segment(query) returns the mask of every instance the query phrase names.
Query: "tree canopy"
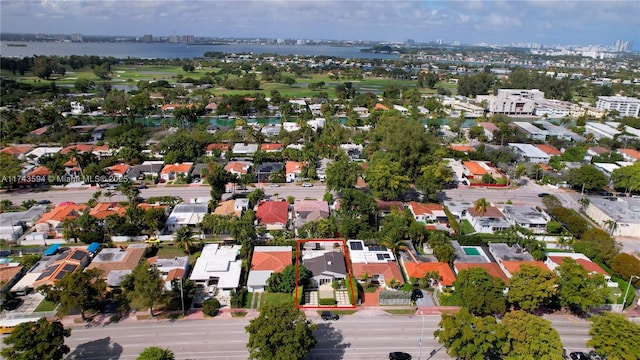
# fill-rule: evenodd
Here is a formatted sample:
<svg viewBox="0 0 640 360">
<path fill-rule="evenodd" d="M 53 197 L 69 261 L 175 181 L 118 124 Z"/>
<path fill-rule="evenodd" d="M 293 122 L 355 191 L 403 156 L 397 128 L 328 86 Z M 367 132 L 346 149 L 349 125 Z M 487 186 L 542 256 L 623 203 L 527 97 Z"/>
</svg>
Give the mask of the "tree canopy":
<svg viewBox="0 0 640 360">
<path fill-rule="evenodd" d="M 267 280 L 267 291 L 272 292 L 291 293 L 295 290 L 296 282 L 296 268 L 295 264 L 287 265 L 282 272 L 273 272 Z M 310 273 L 307 268 L 302 265 L 299 265 L 298 270 L 298 285 L 302 286 L 306 285 L 310 277 Z"/>
<path fill-rule="evenodd" d="M 504 282 L 500 279 L 492 276 L 483 268 L 471 268 L 460 271 L 457 278 L 454 282 L 455 292 L 458 294 L 464 305 L 472 314 L 479 315 L 487 315 L 500 314 L 506 312 L 506 305 L 503 293 L 505 286 Z"/>
<path fill-rule="evenodd" d="M 365 179 L 374 196 L 383 200 L 396 200 L 405 192 L 409 189 L 410 178 L 404 174 L 401 162 L 393 161 L 388 156 L 376 156 L 383 153 L 377 153 L 371 160 L 368 168 L 365 173 Z"/>
<path fill-rule="evenodd" d="M 295 308 L 292 302 L 285 303 L 275 304 L 268 303 L 261 307 L 259 316 L 251 321 L 245 328 L 249 335 L 249 340 L 247 344 L 250 354 L 250 359 L 265 360 L 303 360 L 315 346 L 317 342 L 312 332 L 318 327 L 307 319 L 304 313 Z"/>
<path fill-rule="evenodd" d="M 523 264 L 510 280 L 509 284 L 508 301 L 520 309 L 530 312 L 550 303 L 556 294 L 556 277 L 554 273 L 536 266 Z"/>
<path fill-rule="evenodd" d="M 604 276 L 600 274 L 589 274 L 587 270 L 571 258 L 565 258 L 562 264 L 559 265 L 558 270 L 559 277 L 558 284 L 558 289 L 560 300 L 560 304 L 568 308 L 572 311 L 580 313 L 587 311 L 594 307 L 605 304 L 609 293 Z"/>
<path fill-rule="evenodd" d="M 82 319 L 86 319 L 86 311 L 98 309 L 100 301 L 106 296 L 107 284 L 103 277 L 102 272 L 98 269 L 90 269 L 85 271 L 78 271 L 65 274 L 62 278 L 57 281 L 53 287 L 48 287 L 44 290 L 47 298 L 51 301 L 60 303 L 60 310 L 63 314 L 75 309 L 80 310 Z"/>
<path fill-rule="evenodd" d="M 541 317 L 533 315 L 523 311 L 513 311 L 506 314 L 501 324 L 506 330 L 506 342 L 502 348 L 503 359 L 508 360 L 536 360 L 540 359 L 557 360 L 563 360 L 563 346 L 558 332 L 554 329 L 549 321 Z"/>
<path fill-rule="evenodd" d="M 467 309 L 463 308 L 460 311 L 452 315 L 443 314 L 438 329 L 433 333 L 439 343 L 443 344 L 446 348 L 449 355 L 458 359 L 471 360 L 484 360 L 492 356 L 497 357 L 499 356 L 506 337 L 505 329 L 499 324 L 494 316 L 481 317 L 473 316 Z"/>
<path fill-rule="evenodd" d="M 137 360 L 174 360 L 175 358 L 174 354 L 171 350 L 153 346 L 144 349 L 136 359 Z"/>
<path fill-rule="evenodd" d="M 45 318 L 41 318 L 35 322 L 27 322 L 17 325 L 13 330 L 3 341 L 5 345 L 0 352 L 5 359 L 20 360 L 59 360 L 63 359 L 64 355 L 70 352 L 70 348 L 64 344 L 64 338 L 70 336 L 72 330 L 64 328 L 61 322 L 57 321 L 49 321 Z"/>
<path fill-rule="evenodd" d="M 590 330 L 591 339 L 587 342 L 587 346 L 594 348 L 597 354 L 604 356 L 609 360 L 625 360 L 640 359 L 640 328 L 640 324 L 628 320 L 624 315 L 607 312 L 600 316 L 593 317 L 592 326 Z"/>
<path fill-rule="evenodd" d="M 164 286 L 164 282 L 161 277 L 158 269 L 154 267 L 150 269 L 146 261 L 141 261 L 136 267 L 131 274 L 126 275 L 122 282 L 122 287 L 125 291 L 125 293 L 130 300 L 138 303 L 142 306 L 149 308 L 150 315 L 154 316 L 153 309 L 154 305 L 162 298 Z"/>
<path fill-rule="evenodd" d="M 582 165 L 581 167 L 569 170 L 567 177 L 567 182 L 575 188 L 581 188 L 584 184 L 584 189 L 589 191 L 602 189 L 608 184 L 609 180 L 605 174 L 592 165 Z"/>
</svg>

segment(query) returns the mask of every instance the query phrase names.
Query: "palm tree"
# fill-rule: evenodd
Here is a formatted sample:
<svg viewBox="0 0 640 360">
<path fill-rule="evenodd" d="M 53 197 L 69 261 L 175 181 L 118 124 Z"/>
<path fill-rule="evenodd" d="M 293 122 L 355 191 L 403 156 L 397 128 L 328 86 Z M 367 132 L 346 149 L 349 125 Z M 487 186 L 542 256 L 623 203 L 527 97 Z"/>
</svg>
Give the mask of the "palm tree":
<svg viewBox="0 0 640 360">
<path fill-rule="evenodd" d="M 489 201 L 488 201 L 484 198 L 478 198 L 474 203 L 474 210 L 480 214 L 481 216 L 485 214 L 487 210 L 491 205 Z"/>
<path fill-rule="evenodd" d="M 610 236 L 613 236 L 613 234 L 618 228 L 618 224 L 615 220 L 611 219 L 610 219 L 603 221 L 603 225 L 607 227 L 608 231 Z"/>
<path fill-rule="evenodd" d="M 408 248 L 406 243 L 405 240 L 398 238 L 390 238 L 383 240 L 379 243 L 392 251 L 396 257 L 397 258 L 400 251 L 406 251 Z"/>
<path fill-rule="evenodd" d="M 112 200 L 112 198 L 115 194 L 111 191 L 106 191 L 104 194 L 104 196 L 109 198 L 109 202 L 113 201 Z"/>
<path fill-rule="evenodd" d="M 177 246 L 181 248 L 183 251 L 189 255 L 191 255 L 191 251 L 196 248 L 199 242 L 194 240 L 193 236 L 194 234 L 190 228 L 186 226 L 182 226 L 176 231 L 175 235 L 174 240 Z"/>
<path fill-rule="evenodd" d="M 148 347 L 144 349 L 142 353 L 135 359 L 137 360 L 174 360 L 175 358 L 174 354 L 171 350 L 153 346 L 152 347 Z"/>
<path fill-rule="evenodd" d="M 579 203 L 581 204 L 581 211 L 583 211 L 584 212 L 589 205 L 590 204 L 590 200 L 588 198 L 584 197 L 583 197 L 579 199 Z"/>
</svg>

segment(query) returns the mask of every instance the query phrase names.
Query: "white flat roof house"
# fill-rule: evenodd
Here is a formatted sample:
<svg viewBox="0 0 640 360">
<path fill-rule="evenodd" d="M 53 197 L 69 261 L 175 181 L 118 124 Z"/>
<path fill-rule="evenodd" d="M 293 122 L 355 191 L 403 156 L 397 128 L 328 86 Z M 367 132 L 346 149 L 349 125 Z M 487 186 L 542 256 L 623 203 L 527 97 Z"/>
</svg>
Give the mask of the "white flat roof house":
<svg viewBox="0 0 640 360">
<path fill-rule="evenodd" d="M 517 127 L 518 130 L 526 135 L 533 140 L 538 140 L 545 141 L 549 131 L 543 130 L 528 122 L 513 122 L 512 124 Z"/>
<path fill-rule="evenodd" d="M 543 163 L 545 164 L 549 162 L 551 156 L 537 147 L 531 144 L 517 143 L 509 143 L 509 146 L 520 156 L 527 161 L 533 163 Z"/>
<path fill-rule="evenodd" d="M 230 295 L 230 291 L 235 289 L 239 286 L 241 271 L 241 260 L 239 256 L 241 245 L 227 246 L 221 246 L 218 244 L 206 244 L 203 249 L 194 267 L 191 275 L 189 279 L 199 285 L 203 285 L 209 289 L 212 285 L 215 287 L 213 293 L 216 289 L 221 294 L 226 296 Z"/>
<path fill-rule="evenodd" d="M 613 138 L 622 133 L 618 130 L 608 125 L 595 122 L 587 122 L 585 128 L 585 133 L 589 133 L 593 134 L 596 140 L 603 138 L 613 139 Z"/>
<path fill-rule="evenodd" d="M 173 232 L 182 226 L 197 227 L 202 222 L 204 215 L 209 212 L 207 203 L 180 203 L 175 206 L 171 212 L 165 224 L 168 231 Z"/>
</svg>

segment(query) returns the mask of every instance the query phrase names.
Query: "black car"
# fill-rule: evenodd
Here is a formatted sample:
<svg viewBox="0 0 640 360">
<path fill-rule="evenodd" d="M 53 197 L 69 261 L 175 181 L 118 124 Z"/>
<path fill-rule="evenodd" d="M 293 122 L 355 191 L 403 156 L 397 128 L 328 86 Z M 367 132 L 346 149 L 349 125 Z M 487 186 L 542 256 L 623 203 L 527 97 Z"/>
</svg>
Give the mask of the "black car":
<svg viewBox="0 0 640 360">
<path fill-rule="evenodd" d="M 49 200 L 43 199 L 45 200 L 41 200 L 37 201 L 37 204 L 42 205 L 46 205 L 51 204 L 51 201 Z"/>
<path fill-rule="evenodd" d="M 389 353 L 389 360 L 411 360 L 412 358 L 413 357 L 409 354 L 402 352 L 393 352 Z"/>
<path fill-rule="evenodd" d="M 583 352 L 573 352 L 568 356 L 573 360 L 590 360 L 591 358 L 589 355 Z"/>
<path fill-rule="evenodd" d="M 424 297 L 422 290 L 418 289 L 413 289 L 412 294 L 412 296 L 411 294 L 413 300 L 419 299 Z"/>
<path fill-rule="evenodd" d="M 538 197 L 542 198 L 551 195 L 548 193 L 540 193 L 539 192 Z"/>
<path fill-rule="evenodd" d="M 324 320 L 337 320 L 339 319 L 339 315 L 331 312 L 329 311 L 323 311 L 321 315 L 321 318 Z"/>
<path fill-rule="evenodd" d="M 9 311 L 15 310 L 17 308 L 22 304 L 22 300 L 20 299 L 13 299 L 6 301 L 2 306 L 3 309 Z"/>
</svg>

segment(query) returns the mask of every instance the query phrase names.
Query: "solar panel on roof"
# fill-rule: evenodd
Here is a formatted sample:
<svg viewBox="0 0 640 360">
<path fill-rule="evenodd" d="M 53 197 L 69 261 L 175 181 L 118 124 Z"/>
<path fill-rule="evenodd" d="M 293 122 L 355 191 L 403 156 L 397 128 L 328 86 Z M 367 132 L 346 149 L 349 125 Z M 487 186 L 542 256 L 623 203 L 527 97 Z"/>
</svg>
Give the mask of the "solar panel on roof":
<svg viewBox="0 0 640 360">
<path fill-rule="evenodd" d="M 71 259 L 78 260 L 82 260 L 84 258 L 85 254 L 85 253 L 81 251 L 77 251 L 72 254 Z"/>
<path fill-rule="evenodd" d="M 376 254 L 378 260 L 384 260 L 384 254 Z"/>
<path fill-rule="evenodd" d="M 60 279 L 65 275 L 68 273 L 64 271 L 59 272 L 55 277 L 55 280 L 59 280 Z"/>
<path fill-rule="evenodd" d="M 384 256 L 385 259 L 390 259 L 391 258 L 390 254 L 386 253 L 382 255 Z"/>
<path fill-rule="evenodd" d="M 363 248 L 362 243 L 358 242 L 349 242 L 351 250 L 363 250 Z"/>
<path fill-rule="evenodd" d="M 62 271 L 71 272 L 73 272 L 77 267 L 76 265 L 72 264 L 67 264 L 63 267 Z"/>
<path fill-rule="evenodd" d="M 57 267 L 55 266 L 50 266 L 44 270 L 39 278 L 40 279 L 46 277 L 47 277 L 52 274 Z"/>
</svg>

